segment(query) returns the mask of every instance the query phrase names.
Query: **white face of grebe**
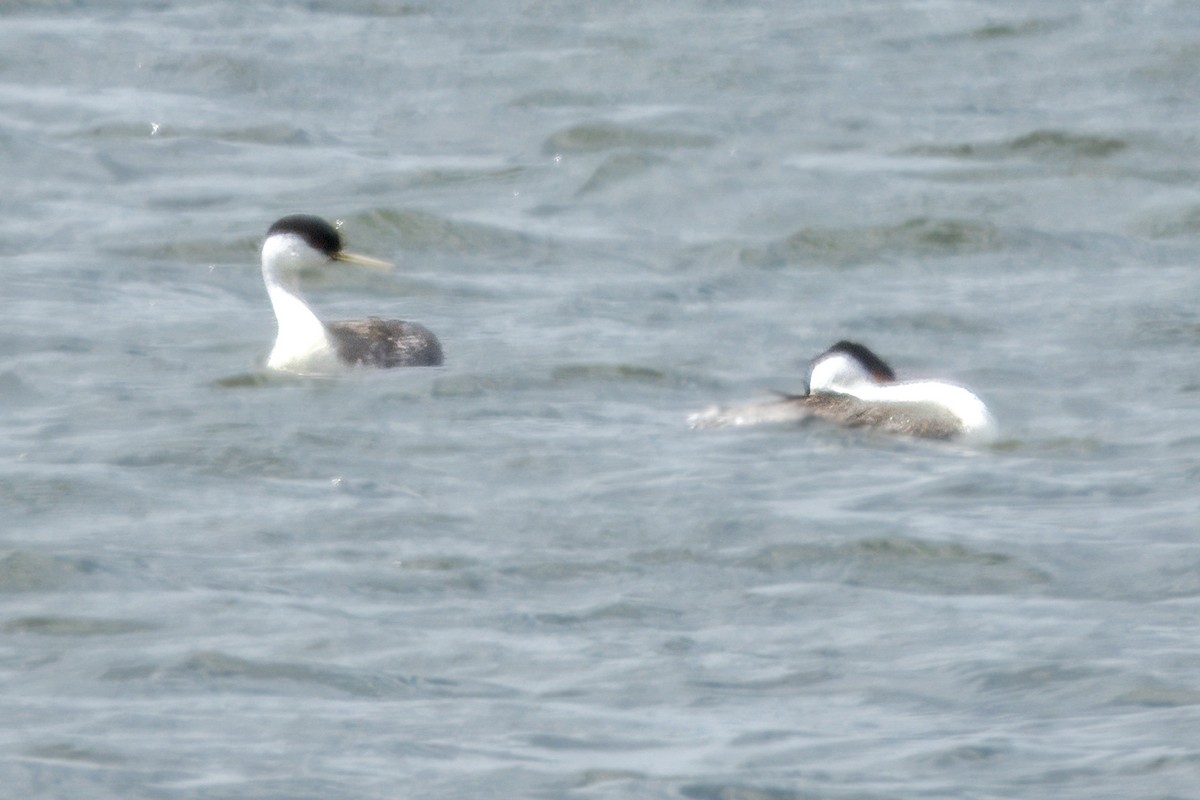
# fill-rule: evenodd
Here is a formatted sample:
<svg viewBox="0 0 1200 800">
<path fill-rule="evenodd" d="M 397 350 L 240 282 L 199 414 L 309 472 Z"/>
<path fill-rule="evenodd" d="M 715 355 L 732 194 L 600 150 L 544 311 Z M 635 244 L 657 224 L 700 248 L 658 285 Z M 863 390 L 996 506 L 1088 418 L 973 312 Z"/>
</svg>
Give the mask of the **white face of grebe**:
<svg viewBox="0 0 1200 800">
<path fill-rule="evenodd" d="M 329 263 L 331 259 L 330 255 L 313 247 L 300 235 L 293 233 L 277 233 L 267 237 L 263 243 L 261 255 L 264 272 L 278 279 L 296 274 L 304 270 L 317 268 Z"/>
<path fill-rule="evenodd" d="M 809 391 L 813 393 L 827 392 L 832 393 L 855 394 L 866 387 L 894 382 L 896 376 L 885 362 L 864 346 L 842 340 L 812 362 L 809 377 Z"/>
<path fill-rule="evenodd" d="M 337 261 L 379 268 L 394 268 L 391 263 L 342 250 L 341 236 L 334 227 L 319 217 L 298 214 L 282 218 L 271 226 L 264 241 L 261 253 L 264 276 L 269 280 L 282 278 L 285 274 L 292 275 L 306 269 L 320 267 L 332 261 Z"/>
</svg>

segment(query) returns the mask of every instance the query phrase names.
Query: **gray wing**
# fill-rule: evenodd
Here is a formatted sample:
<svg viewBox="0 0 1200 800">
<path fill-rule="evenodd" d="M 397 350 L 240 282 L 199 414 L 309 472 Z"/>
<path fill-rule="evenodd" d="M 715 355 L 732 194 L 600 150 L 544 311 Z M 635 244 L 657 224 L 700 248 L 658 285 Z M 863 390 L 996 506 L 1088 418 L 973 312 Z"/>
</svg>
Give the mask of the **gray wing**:
<svg viewBox="0 0 1200 800">
<path fill-rule="evenodd" d="M 921 403 L 901 403 L 881 404 L 865 403 L 851 396 L 821 393 L 812 395 L 785 395 L 776 400 L 732 407 L 714 406 L 689 416 L 688 421 L 692 428 L 717 428 L 776 423 L 795 423 L 816 417 L 848 427 L 870 427 L 884 432 L 923 438 L 941 439 L 950 438 L 961 432 L 961 422 L 951 414 L 938 406 Z"/>
<path fill-rule="evenodd" d="M 442 349 L 436 336 L 422 325 L 400 320 L 388 320 L 372 317 L 364 320 L 328 322 L 326 328 L 337 349 L 340 358 L 348 364 L 387 368 L 411 366 L 440 366 L 443 362 Z"/>
<path fill-rule="evenodd" d="M 865 403 L 855 398 L 843 395 L 819 393 L 810 396 L 793 398 L 797 402 L 803 402 L 811 414 L 850 427 L 869 427 L 889 433 L 932 439 L 948 439 L 962 432 L 962 423 L 958 418 L 943 408 L 934 404 L 917 402 L 885 403 Z"/>
</svg>

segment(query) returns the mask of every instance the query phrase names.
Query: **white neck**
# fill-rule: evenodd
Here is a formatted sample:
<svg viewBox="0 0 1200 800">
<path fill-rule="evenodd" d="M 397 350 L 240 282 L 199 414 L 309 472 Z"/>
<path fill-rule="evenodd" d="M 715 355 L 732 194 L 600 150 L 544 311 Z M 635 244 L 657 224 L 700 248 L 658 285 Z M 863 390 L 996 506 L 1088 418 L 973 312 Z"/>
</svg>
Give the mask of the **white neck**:
<svg viewBox="0 0 1200 800">
<path fill-rule="evenodd" d="M 338 364 L 335 351 L 324 326 L 300 294 L 296 277 L 298 270 L 309 264 L 323 263 L 300 238 L 292 235 L 276 235 L 268 238 L 263 246 L 262 257 L 263 278 L 277 319 L 278 329 L 276 341 L 268 361 L 268 367 L 297 372 L 314 372 L 327 371 Z"/>
<path fill-rule="evenodd" d="M 877 385 L 874 376 L 856 359 L 844 353 L 833 353 L 819 360 L 811 367 L 809 377 L 809 388 L 811 392 L 827 392 L 856 395 L 858 389 Z"/>
</svg>

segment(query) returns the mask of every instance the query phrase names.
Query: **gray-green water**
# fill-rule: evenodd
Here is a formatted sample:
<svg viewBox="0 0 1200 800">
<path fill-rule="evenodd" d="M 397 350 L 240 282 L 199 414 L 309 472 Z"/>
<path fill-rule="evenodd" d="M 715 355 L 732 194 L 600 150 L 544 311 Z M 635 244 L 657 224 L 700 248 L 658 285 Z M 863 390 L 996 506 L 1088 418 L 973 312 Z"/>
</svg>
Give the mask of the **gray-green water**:
<svg viewBox="0 0 1200 800">
<path fill-rule="evenodd" d="M 692 800 L 937 797 L 992 798 L 1199 797 L 1200 773 L 1200 138 L 1200 7 L 1186 2 L 537 3 L 103 3 L 81 0 L 0 5 L 0 514 L 0 796 L 18 798 L 688 798 Z M 320 380 L 270 378 L 261 369 L 275 329 L 256 264 L 258 239 L 276 217 L 295 210 L 341 219 L 353 248 L 401 263 L 395 275 L 345 269 L 310 278 L 309 297 L 330 317 L 399 316 L 424 322 L 443 338 L 446 368 Z M 1005 432 L 999 447 L 967 450 L 813 427 L 691 433 L 687 412 L 799 387 L 806 360 L 843 336 L 869 343 L 905 374 L 957 379 L 988 400 Z"/>
</svg>

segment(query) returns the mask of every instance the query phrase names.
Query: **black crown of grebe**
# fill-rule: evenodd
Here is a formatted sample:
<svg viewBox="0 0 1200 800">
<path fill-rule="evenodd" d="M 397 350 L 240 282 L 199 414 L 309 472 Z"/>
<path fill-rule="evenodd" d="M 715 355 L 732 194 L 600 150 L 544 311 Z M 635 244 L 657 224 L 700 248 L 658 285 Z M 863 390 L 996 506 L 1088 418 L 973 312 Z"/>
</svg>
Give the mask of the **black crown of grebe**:
<svg viewBox="0 0 1200 800">
<path fill-rule="evenodd" d="M 278 322 L 277 338 L 267 363 L 270 368 L 304 374 L 322 374 L 357 365 L 385 368 L 409 366 L 436 366 L 442 363 L 441 345 L 435 335 L 419 324 L 398 320 L 385 320 L 373 317 L 363 320 L 322 322 L 306 303 L 299 290 L 299 276 L 302 270 L 323 266 L 335 261 L 389 269 L 394 266 L 387 262 L 344 251 L 339 231 L 320 217 L 296 214 L 282 217 L 268 229 L 261 253 L 263 278 Z"/>
<path fill-rule="evenodd" d="M 688 418 L 694 428 L 711 428 L 777 422 L 793 422 L 815 417 L 854 427 L 865 426 L 888 432 L 926 438 L 948 439 L 953 438 L 983 443 L 994 440 L 997 433 L 996 422 L 982 401 L 970 391 L 960 386 L 933 380 L 898 381 L 891 367 L 864 345 L 841 340 L 815 359 L 810 367 L 806 392 L 799 395 L 785 395 L 773 401 L 738 407 L 711 407 Z"/>
</svg>

